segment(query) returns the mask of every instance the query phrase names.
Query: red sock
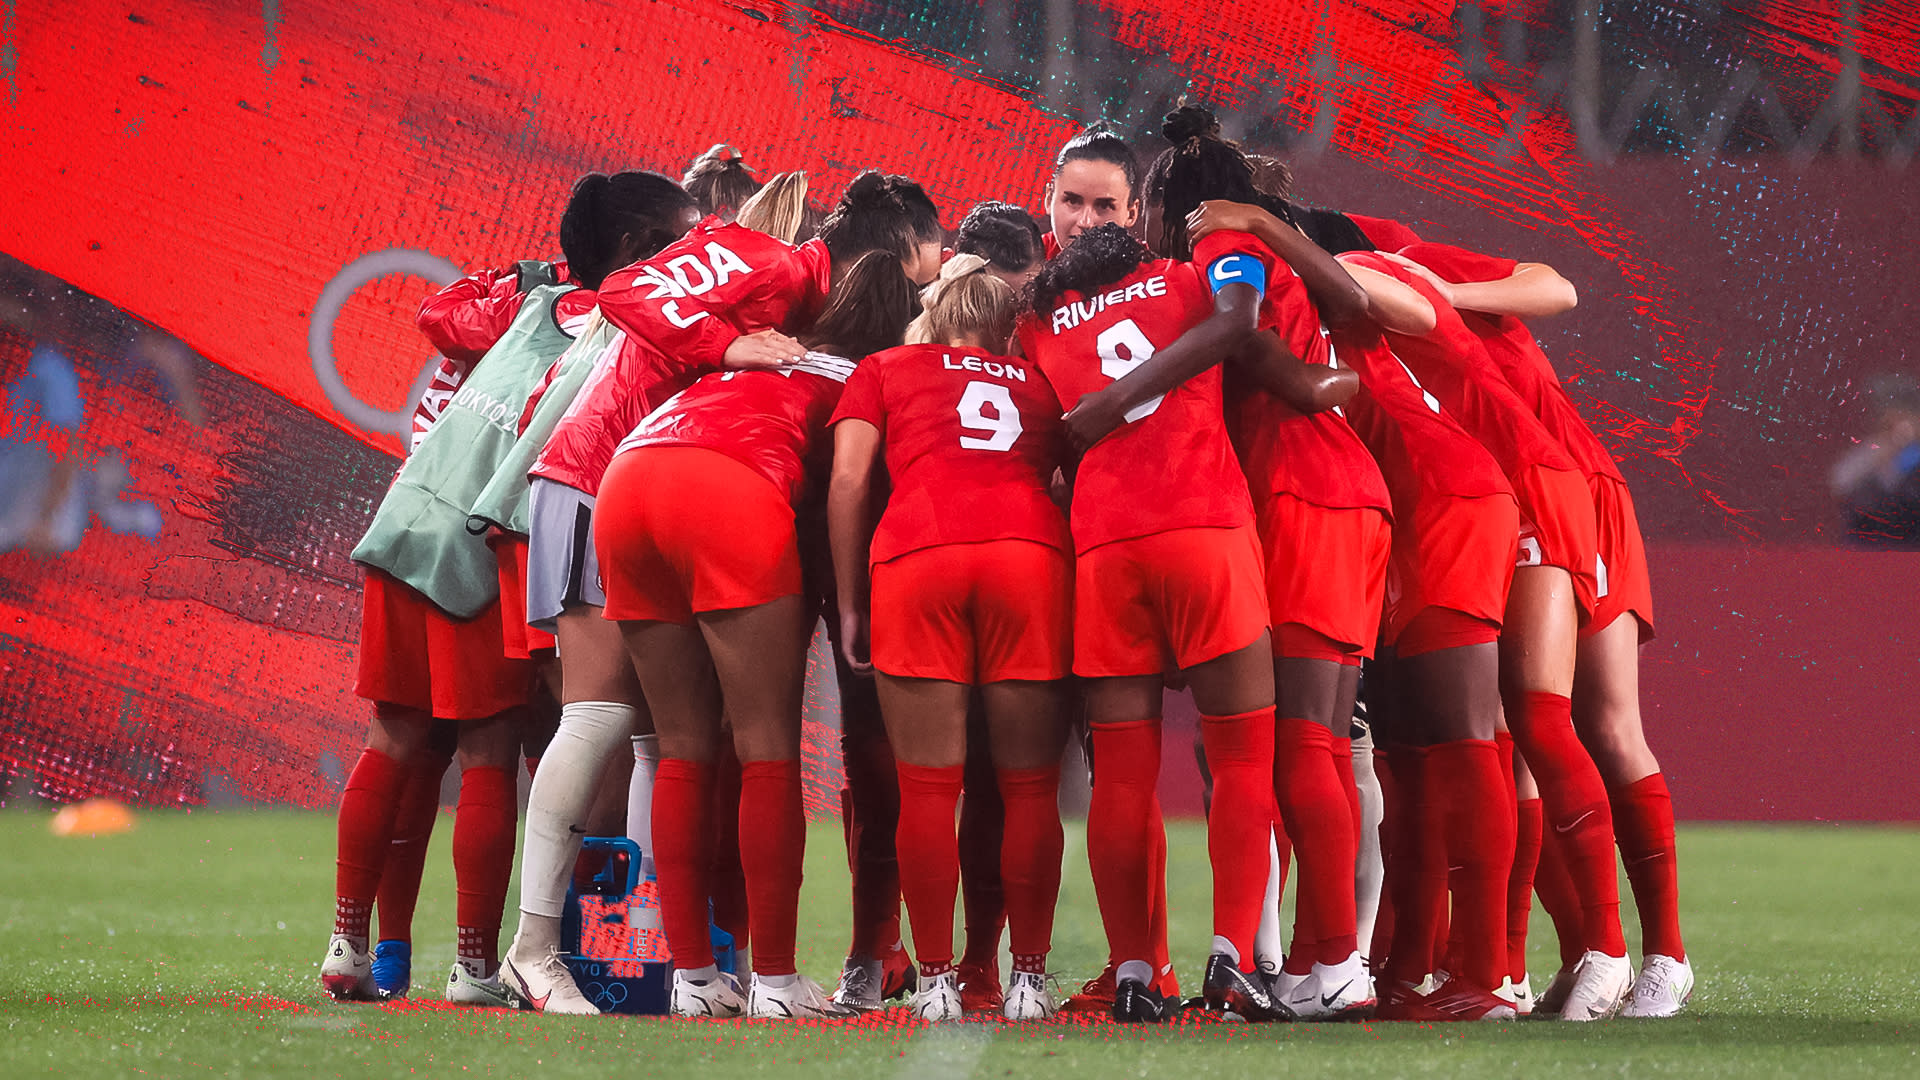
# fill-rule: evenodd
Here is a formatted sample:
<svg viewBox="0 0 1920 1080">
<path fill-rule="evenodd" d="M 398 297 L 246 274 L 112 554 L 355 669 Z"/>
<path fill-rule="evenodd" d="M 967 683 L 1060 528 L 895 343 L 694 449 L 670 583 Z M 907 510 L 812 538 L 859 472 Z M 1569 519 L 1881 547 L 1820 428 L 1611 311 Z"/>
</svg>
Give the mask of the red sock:
<svg viewBox="0 0 1920 1080">
<path fill-rule="evenodd" d="M 1000 847 L 1001 869 L 1015 970 L 1044 973 L 1060 885 L 1064 838 L 1058 807 L 1059 764 L 1039 768 L 996 770 L 1006 825 Z"/>
<path fill-rule="evenodd" d="M 1534 879 L 1535 892 L 1554 925 L 1562 969 L 1570 969 L 1582 956 L 1583 920 L 1579 896 L 1567 871 L 1562 846 L 1557 835 L 1549 828 L 1543 828 L 1541 852 Z"/>
<path fill-rule="evenodd" d="M 363 948 L 368 938 L 373 903 L 378 891 L 407 771 L 390 757 L 370 747 L 364 749 L 348 779 L 341 801 L 337 824 L 336 921 L 333 933 L 355 939 Z"/>
<path fill-rule="evenodd" d="M 1611 793 L 1615 825 L 1626 870 L 1639 913 L 1643 933 L 1642 955 L 1665 955 L 1684 961 L 1686 955 L 1679 925 L 1676 846 L 1671 797 L 1662 773 L 1656 772 Z"/>
<path fill-rule="evenodd" d="M 377 919 L 381 940 L 411 941 L 411 920 L 416 907 L 430 839 L 439 808 L 439 796 L 443 776 L 452 759 L 430 753 L 409 770 L 398 804 L 387 857 L 382 869 L 376 904 Z"/>
<path fill-rule="evenodd" d="M 900 802 L 896 838 L 901 888 L 911 924 L 915 957 L 922 975 L 930 977 L 947 973 L 953 966 L 953 914 L 959 883 L 959 855 L 954 820 L 963 782 L 964 766 L 926 767 L 897 762 Z"/>
<path fill-rule="evenodd" d="M 843 738 L 843 757 L 848 787 L 843 791 L 843 819 L 851 878 L 852 936 L 848 954 L 878 959 L 886 955 L 901 940 L 900 925 L 901 892 L 894 840 L 899 810 L 899 794 L 894 760 L 885 738 Z"/>
<path fill-rule="evenodd" d="M 1274 748 L 1274 789 L 1279 799 L 1279 813 L 1299 864 L 1294 945 L 1288 956 L 1304 952 L 1323 963 L 1338 963 L 1356 950 L 1354 871 L 1356 851 L 1352 814 L 1333 754 L 1333 738 L 1327 728 L 1306 719 L 1284 718 L 1277 721 Z"/>
<path fill-rule="evenodd" d="M 1506 897 L 1516 845 L 1516 810 L 1502 780 L 1497 745 L 1493 740 L 1453 740 L 1428 749 L 1428 785 L 1444 832 L 1446 865 L 1460 867 L 1458 885 L 1453 892 L 1452 920 L 1460 926 L 1461 950 L 1457 974 L 1475 986 L 1490 990 L 1500 986 L 1506 971 Z"/>
<path fill-rule="evenodd" d="M 1087 827 L 1088 858 L 1098 904 L 1114 963 L 1157 959 L 1153 940 L 1154 836 L 1160 834 L 1156 791 L 1161 755 L 1161 727 L 1159 717 L 1130 723 L 1097 725 L 1092 728 L 1094 771 Z"/>
<path fill-rule="evenodd" d="M 1590 756 L 1581 744 L 1571 722 L 1571 700 L 1564 695 L 1526 691 L 1507 710 L 1517 743 L 1538 783 L 1547 825 L 1554 830 L 1582 907 L 1582 948 L 1624 957 L 1625 945 L 1620 923 L 1618 887 L 1613 844 L 1614 829 L 1606 789 Z"/>
<path fill-rule="evenodd" d="M 741 765 L 730 742 L 725 740 L 713 763 L 706 845 L 710 853 L 707 886 L 712 923 L 728 933 L 738 956 L 746 956 L 751 946 L 751 930 L 745 873 L 742 862 L 740 836 Z"/>
<path fill-rule="evenodd" d="M 1213 805 L 1208 820 L 1208 846 L 1214 881 L 1214 933 L 1230 942 L 1238 952 L 1240 969 L 1248 972 L 1257 968 L 1254 946 L 1267 877 L 1269 842 L 1276 815 L 1273 791 L 1275 710 L 1268 708 L 1230 716 L 1201 716 L 1201 735 L 1214 785 Z M 1351 867 L 1345 887 L 1351 903 Z"/>
<path fill-rule="evenodd" d="M 965 947 L 961 963 L 997 972 L 1000 943 L 1009 918 L 1001 869 L 1001 850 L 1006 821 L 995 772 L 984 738 L 977 741 L 969 753 L 965 769 L 958 832 L 961 901 L 965 928 Z"/>
<path fill-rule="evenodd" d="M 745 875 L 752 937 L 752 971 L 766 977 L 795 974 L 798 903 L 804 864 L 805 826 L 799 763 L 794 760 L 743 762 L 740 807 L 740 852 Z"/>
<path fill-rule="evenodd" d="M 1357 862 L 1359 846 L 1362 838 L 1362 813 L 1356 777 L 1352 767 L 1352 747 L 1350 738 L 1340 735 L 1333 735 L 1330 751 L 1349 811 Z"/>
<path fill-rule="evenodd" d="M 452 841 L 457 898 L 458 958 L 479 976 L 490 975 L 497 966 L 500 927 L 515 856 L 517 813 L 516 769 L 482 766 L 463 768 Z"/>
<path fill-rule="evenodd" d="M 1517 982 L 1523 980 L 1527 973 L 1527 944 L 1535 871 L 1541 855 L 1543 812 L 1540 799 L 1529 799 L 1517 802 L 1518 829 L 1514 863 L 1509 880 L 1508 899 L 1507 974 Z"/>
<path fill-rule="evenodd" d="M 713 786 L 713 768 L 710 764 L 663 756 L 656 770 L 652 807 L 655 864 L 663 926 L 675 966 L 689 970 L 714 964 L 709 921 L 710 869 L 712 861 L 707 826 Z"/>
</svg>

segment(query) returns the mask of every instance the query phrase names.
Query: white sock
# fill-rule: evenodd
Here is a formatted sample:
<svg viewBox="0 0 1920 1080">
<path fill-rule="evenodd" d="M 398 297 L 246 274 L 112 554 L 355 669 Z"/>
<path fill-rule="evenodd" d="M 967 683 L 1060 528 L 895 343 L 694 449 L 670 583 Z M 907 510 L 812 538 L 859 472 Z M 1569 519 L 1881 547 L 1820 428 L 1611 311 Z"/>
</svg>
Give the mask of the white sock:
<svg viewBox="0 0 1920 1080">
<path fill-rule="evenodd" d="M 1359 844 L 1357 850 L 1355 887 L 1358 940 L 1358 948 L 1364 958 L 1369 954 L 1380 903 L 1384 874 L 1380 843 L 1380 828 L 1384 815 L 1384 801 L 1381 786 L 1375 771 L 1372 737 L 1370 733 L 1352 741 L 1352 766 L 1358 789 L 1361 815 Z"/>
<path fill-rule="evenodd" d="M 567 888 L 584 834 L 585 822 L 606 767 L 621 747 L 620 743 L 630 735 L 635 709 L 617 702 L 578 702 L 563 705 L 560 724 L 542 760 L 530 790 L 522 854 L 521 911 L 557 919 L 562 914 Z"/>
<path fill-rule="evenodd" d="M 681 969 L 676 973 L 688 981 L 702 984 L 707 984 L 719 978 L 719 971 L 716 965 L 710 965 L 695 969 Z"/>
<path fill-rule="evenodd" d="M 658 735 L 633 735 L 631 740 L 634 757 L 634 766 L 630 782 L 627 818 L 627 836 L 638 845 L 642 853 L 642 874 L 652 873 L 654 866 L 651 820 L 651 803 L 654 781 L 660 759 Z"/>
<path fill-rule="evenodd" d="M 1151 987 L 1154 981 L 1153 967 L 1149 962 L 1137 960 L 1128 960 L 1117 966 L 1115 974 L 1116 981 L 1131 979 Z"/>
<path fill-rule="evenodd" d="M 1261 968 L 1273 971 L 1280 970 L 1284 957 L 1284 947 L 1280 917 L 1282 863 L 1276 839 L 1270 832 L 1269 841 L 1269 870 L 1259 924 L 1254 943 L 1256 960 Z"/>
<path fill-rule="evenodd" d="M 1237 949 L 1230 940 L 1222 936 L 1214 935 L 1211 948 L 1212 953 L 1225 955 L 1231 962 L 1237 966 L 1239 962 L 1239 955 Z"/>
<path fill-rule="evenodd" d="M 774 975 L 762 975 L 755 973 L 753 977 L 761 985 L 774 989 L 785 989 L 795 984 L 799 978 L 798 974 Z"/>
</svg>

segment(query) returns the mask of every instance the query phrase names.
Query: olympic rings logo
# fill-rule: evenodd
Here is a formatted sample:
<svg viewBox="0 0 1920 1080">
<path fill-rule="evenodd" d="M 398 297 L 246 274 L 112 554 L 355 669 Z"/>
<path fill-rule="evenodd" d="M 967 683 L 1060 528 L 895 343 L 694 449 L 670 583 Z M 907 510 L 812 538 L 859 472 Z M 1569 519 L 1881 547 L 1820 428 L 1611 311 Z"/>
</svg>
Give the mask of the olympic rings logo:
<svg viewBox="0 0 1920 1080">
<path fill-rule="evenodd" d="M 365 284 L 393 274 L 412 274 L 442 286 L 459 279 L 463 272 L 448 259 L 417 249 L 391 248 L 363 255 L 349 263 L 322 290 L 311 315 L 308 346 L 314 374 L 327 400 L 342 416 L 367 433 L 394 434 L 405 438 L 410 431 L 414 403 L 420 400 L 438 363 L 438 357 L 430 357 L 415 380 L 406 402 L 397 411 L 382 410 L 359 399 L 342 378 L 333 351 L 334 324 L 350 297 Z"/>
</svg>

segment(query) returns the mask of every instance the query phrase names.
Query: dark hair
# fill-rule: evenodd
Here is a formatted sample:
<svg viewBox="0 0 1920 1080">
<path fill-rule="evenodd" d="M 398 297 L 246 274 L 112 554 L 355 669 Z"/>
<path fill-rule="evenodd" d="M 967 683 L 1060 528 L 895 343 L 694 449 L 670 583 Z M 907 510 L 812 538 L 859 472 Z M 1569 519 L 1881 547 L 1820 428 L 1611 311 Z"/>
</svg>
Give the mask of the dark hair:
<svg viewBox="0 0 1920 1080">
<path fill-rule="evenodd" d="M 960 222 L 953 244 L 955 254 L 978 254 L 1000 269 L 1012 272 L 1023 271 L 1045 258 L 1041 227 L 1026 210 L 1006 202 L 986 202 L 974 206 Z"/>
<path fill-rule="evenodd" d="M 889 252 L 875 250 L 860 254 L 829 292 L 825 305 L 808 331 L 799 338 L 809 348 L 827 347 L 849 358 L 857 359 L 901 344 L 907 326 L 917 310 L 915 292 L 898 258 Z"/>
<path fill-rule="evenodd" d="M 850 182 L 839 201 L 820 226 L 819 237 L 824 243 L 834 264 L 841 265 L 869 251 L 886 251 L 903 262 L 912 258 L 918 245 L 944 239 L 935 205 L 921 186 L 905 177 L 871 170 L 860 173 Z"/>
<path fill-rule="evenodd" d="M 1292 207 L 1284 200 L 1268 194 L 1254 186 L 1255 167 L 1238 145 L 1222 137 L 1220 124 L 1211 111 L 1200 105 L 1182 106 L 1166 116 L 1161 133 L 1171 144 L 1151 165 L 1146 180 L 1146 199 L 1161 206 L 1159 218 L 1163 250 L 1178 258 L 1191 258 L 1191 244 L 1186 231 L 1186 217 L 1205 200 L 1221 199 L 1258 205 L 1290 224 L 1294 221 Z"/>
<path fill-rule="evenodd" d="M 572 277 L 588 289 L 598 289 L 606 275 L 621 267 L 625 259 L 647 259 L 681 236 L 676 217 L 695 204 L 694 199 L 670 178 L 649 171 L 625 171 L 610 176 L 593 172 L 581 177 L 575 184 L 559 228 L 560 245 Z M 622 241 L 630 235 L 638 249 L 623 253 Z"/>
<path fill-rule="evenodd" d="M 1084 231 L 1043 268 L 1030 284 L 1032 310 L 1042 314 L 1051 313 L 1064 293 L 1071 291 L 1085 296 L 1127 277 L 1152 256 L 1145 245 L 1117 223 L 1109 222 Z"/>
<path fill-rule="evenodd" d="M 698 204 L 703 214 L 717 214 L 730 221 L 742 205 L 760 189 L 761 184 L 748 169 L 739 150 L 728 144 L 716 144 L 691 162 L 681 183 Z"/>
<path fill-rule="evenodd" d="M 1084 160 L 1105 162 L 1121 168 L 1128 187 L 1130 202 L 1139 200 L 1141 193 L 1141 171 L 1137 158 L 1126 141 L 1103 122 L 1099 122 L 1082 131 L 1067 142 L 1056 158 L 1053 173 L 1056 178 L 1069 162 Z"/>
<path fill-rule="evenodd" d="M 1376 246 L 1363 230 L 1344 213 L 1332 210 L 1307 207 L 1289 202 L 1295 224 L 1318 246 L 1332 254 L 1337 255 L 1352 251 L 1375 251 Z"/>
</svg>

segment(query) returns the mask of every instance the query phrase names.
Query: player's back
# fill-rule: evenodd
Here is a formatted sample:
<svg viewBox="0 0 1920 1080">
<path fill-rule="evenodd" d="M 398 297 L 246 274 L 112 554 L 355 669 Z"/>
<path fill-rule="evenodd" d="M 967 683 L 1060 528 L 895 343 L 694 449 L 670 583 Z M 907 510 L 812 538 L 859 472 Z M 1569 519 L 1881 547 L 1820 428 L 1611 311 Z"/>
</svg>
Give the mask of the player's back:
<svg viewBox="0 0 1920 1080">
<path fill-rule="evenodd" d="M 1128 411 L 1122 426 L 1086 452 L 1075 475 L 1072 514 L 1073 539 L 1079 552 L 1107 542 L 1188 527 L 1234 527 L 1252 522 L 1251 499 L 1223 425 L 1222 372 L 1217 364 L 1179 386 Z M 1019 331 L 1024 353 L 1039 365 L 1069 411 L 1081 397 L 1122 377 L 1205 319 L 1213 311 L 1213 297 L 1196 266 L 1166 259 L 1145 262 L 1127 276 L 1088 295 L 1068 291 L 1051 310 L 1026 316 Z"/>
<path fill-rule="evenodd" d="M 872 561 L 881 562 L 925 546 L 1003 539 L 1026 539 L 1070 549 L 1065 522 L 1047 494 L 1052 473 L 1065 459 L 1060 405 L 1050 384 L 1033 361 L 943 345 L 921 344 L 889 349 L 866 359 L 850 379 L 835 419 L 864 419 L 882 430 L 892 492 L 872 545 Z"/>
</svg>

